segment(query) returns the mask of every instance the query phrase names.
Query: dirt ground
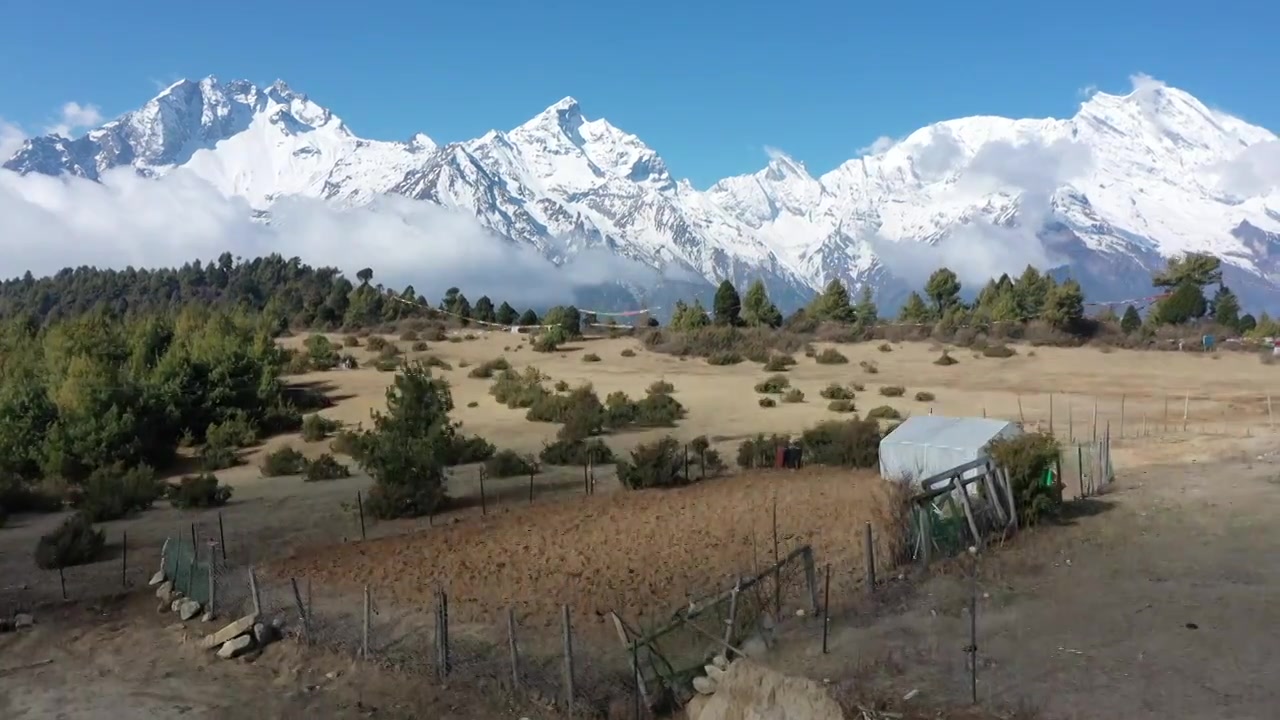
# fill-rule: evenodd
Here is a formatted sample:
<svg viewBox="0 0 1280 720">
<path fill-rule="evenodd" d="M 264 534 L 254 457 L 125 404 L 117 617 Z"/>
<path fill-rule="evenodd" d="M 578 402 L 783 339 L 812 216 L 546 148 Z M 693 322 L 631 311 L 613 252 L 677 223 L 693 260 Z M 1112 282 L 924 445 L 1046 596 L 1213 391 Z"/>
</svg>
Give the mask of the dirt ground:
<svg viewBox="0 0 1280 720">
<path fill-rule="evenodd" d="M 766 375 L 756 363 L 723 367 L 646 352 L 632 339 L 592 340 L 554 354 L 535 354 L 510 334 L 491 334 L 472 341 L 432 343 L 428 352 L 445 359 L 463 429 L 520 451 L 537 452 L 556 427 L 527 421 L 486 394 L 491 381 L 466 378 L 468 366 L 502 355 L 519 368 L 531 363 L 555 379 L 638 395 L 655 379 L 671 381 L 690 415 L 674 430 L 628 433 L 608 439 L 617 451 L 668 433 L 682 439 L 708 434 L 731 462 L 739 439 L 761 432 L 792 433 L 834 415 L 817 394 L 827 383 L 861 382 L 860 411 L 885 403 L 906 412 L 1005 417 L 1048 428 L 1064 439 L 1085 437 L 1111 424 L 1118 485 L 1068 525 L 1031 532 L 985 560 L 979 611 L 979 696 L 994 705 L 1029 704 L 1052 718 L 1269 717 L 1277 695 L 1261 679 L 1280 659 L 1258 631 L 1278 620 L 1265 600 L 1280 590 L 1280 569 L 1265 562 L 1280 542 L 1270 530 L 1280 489 L 1277 436 L 1269 430 L 1267 394 L 1278 373 L 1250 354 L 1147 353 L 1017 346 L 1017 356 L 997 360 L 954 349 L 955 366 L 934 366 L 940 348 L 924 344 L 838 346 L 851 363 L 821 366 L 804 357 L 788 374 L 808 400 L 762 410 L 751 387 Z M 566 469 L 539 476 L 532 508 L 525 478 L 487 482 L 485 515 L 481 517 L 475 468 L 455 468 L 450 494 L 474 500 L 433 522 L 366 523 L 370 542 L 353 544 L 361 533 L 355 495 L 369 486 L 365 477 L 309 485 L 296 478 L 262 479 L 256 467 L 263 453 L 288 443 L 316 456 L 328 445 L 279 436 L 248 454 L 247 464 L 219 474 L 236 492 L 222 513 L 230 561 L 270 564 L 275 572 L 307 577 L 319 587 L 374 584 L 392 600 L 418 607 L 436 582 L 451 587 L 451 611 L 484 622 L 511 603 L 522 603 L 522 623 L 545 617 L 562 601 L 582 610 L 585 625 L 606 629 L 598 614 L 621 606 L 633 617 L 661 612 L 772 555 L 770 511 L 776 492 L 782 546 L 813 542 L 820 563 L 833 563 L 833 596 L 862 594 L 860 529 L 874 505 L 869 477 L 830 471 L 736 475 L 674 492 L 616 493 L 616 481 L 601 467 L 597 496 L 582 497 L 580 469 Z M 42 617 L 38 632 L 0 637 L 0 717 L 96 718 L 126 702 L 144 717 L 239 717 L 246 697 L 263 699 L 254 716 L 356 717 L 365 713 L 345 691 L 306 691 L 310 660 L 264 654 L 269 673 L 177 654 L 152 605 L 145 603 L 93 614 Z M 820 626 L 813 619 L 788 621 L 777 658 L 812 675 L 837 682 L 873 682 L 949 703 L 967 698 L 967 584 L 955 571 L 870 609 L 858 603 L 832 620 L 831 655 L 820 655 Z M 137 588 L 153 572 L 162 538 L 196 529 L 202 539 L 217 534 L 218 515 L 158 507 L 140 516 L 103 525 L 114 548 L 127 532 L 129 553 L 65 573 L 72 600 L 118 589 L 121 576 Z M 14 517 L 0 533 L 0 608 L 59 597 L 58 577 L 32 568 L 31 547 L 58 517 Z M 337 403 L 322 413 L 353 425 L 381 407 L 392 374 L 365 368 L 306 375 L 297 380 L 321 384 Z M 395 682 L 369 679 L 365 698 L 383 717 L 414 702 Z M 516 717 L 472 697 L 428 698 L 459 714 L 441 717 Z M 905 385 L 905 398 L 882 398 L 876 390 L 883 385 Z M 56 660 L 38 669 L 12 669 L 50 656 Z M 921 389 L 937 395 L 929 404 L 911 399 Z M 582 363 L 584 352 L 597 353 L 603 362 Z M 875 362 L 880 372 L 871 375 L 858 362 Z"/>
</svg>

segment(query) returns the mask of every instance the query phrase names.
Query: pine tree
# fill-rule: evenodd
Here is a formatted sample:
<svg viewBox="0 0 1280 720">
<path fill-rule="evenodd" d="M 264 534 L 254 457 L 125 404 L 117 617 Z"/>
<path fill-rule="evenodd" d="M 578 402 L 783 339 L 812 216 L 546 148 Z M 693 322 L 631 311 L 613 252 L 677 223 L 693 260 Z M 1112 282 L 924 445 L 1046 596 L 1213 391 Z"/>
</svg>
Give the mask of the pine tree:
<svg viewBox="0 0 1280 720">
<path fill-rule="evenodd" d="M 1121 319 L 1120 324 L 1121 330 L 1127 334 L 1133 333 L 1142 327 L 1142 320 L 1138 311 L 1133 305 L 1128 305 Z"/>
<path fill-rule="evenodd" d="M 534 310 L 528 309 L 519 317 L 518 324 L 522 326 L 535 326 L 539 324 L 539 317 Z"/>
<path fill-rule="evenodd" d="M 741 298 L 730 280 L 726 279 L 720 283 L 714 297 L 714 305 L 715 325 L 735 326 L 740 324 Z"/>
<path fill-rule="evenodd" d="M 504 301 L 495 313 L 495 321 L 500 324 L 505 325 L 511 325 L 516 324 L 519 316 L 516 310 L 508 303 Z"/>
<path fill-rule="evenodd" d="M 494 307 L 491 299 L 486 295 L 480 297 L 476 302 L 472 317 L 478 320 L 491 323 L 494 322 L 495 316 Z"/>
<path fill-rule="evenodd" d="M 925 286 L 925 292 L 933 302 L 936 313 L 940 316 L 952 306 L 958 303 L 961 285 L 955 273 L 949 269 L 944 267 L 931 274 Z"/>
<path fill-rule="evenodd" d="M 1237 296 L 1227 286 L 1219 286 L 1212 303 L 1214 319 L 1217 324 L 1235 331 L 1239 330 L 1240 322 L 1240 305 Z"/>
<path fill-rule="evenodd" d="M 860 298 L 854 309 L 857 321 L 860 326 L 865 329 L 875 326 L 879 322 L 878 309 L 874 301 L 872 290 L 869 285 L 864 285 L 860 292 Z"/>
<path fill-rule="evenodd" d="M 932 320 L 931 311 L 924 301 L 921 295 L 917 292 L 913 291 L 908 297 L 901 310 L 899 316 L 900 322 L 911 324 L 923 324 L 928 323 Z"/>
<path fill-rule="evenodd" d="M 775 305 L 770 301 L 766 288 L 762 280 L 756 279 L 749 287 L 742 304 L 742 319 L 749 325 L 754 326 L 777 327 L 782 324 L 782 315 Z"/>
<path fill-rule="evenodd" d="M 855 312 L 850 304 L 848 290 L 838 278 L 833 278 L 827 285 L 821 295 L 814 299 L 810 305 L 807 315 L 817 320 L 839 322 L 853 322 L 856 318 Z"/>
</svg>

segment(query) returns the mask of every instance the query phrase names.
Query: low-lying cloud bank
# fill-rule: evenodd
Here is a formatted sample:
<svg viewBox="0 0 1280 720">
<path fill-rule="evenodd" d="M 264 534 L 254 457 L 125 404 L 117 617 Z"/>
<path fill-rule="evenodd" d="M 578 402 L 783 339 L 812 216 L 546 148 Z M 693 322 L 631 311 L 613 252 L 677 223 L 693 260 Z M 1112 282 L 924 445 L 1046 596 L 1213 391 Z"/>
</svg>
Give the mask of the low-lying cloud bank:
<svg viewBox="0 0 1280 720">
<path fill-rule="evenodd" d="M 173 267 L 198 259 L 209 261 L 226 251 L 246 259 L 276 253 L 312 264 L 338 267 L 351 278 L 360 268 L 373 268 L 376 281 L 397 289 L 410 285 L 430 298 L 455 285 L 474 299 L 483 294 L 524 304 L 547 304 L 572 300 L 575 289 L 621 280 L 643 287 L 658 281 L 658 272 L 603 250 L 587 250 L 558 267 L 529 246 L 515 244 L 486 230 L 474 218 L 428 203 L 390 195 L 358 209 L 336 209 L 317 199 L 285 198 L 274 205 L 268 222 L 254 221 L 251 207 L 241 198 L 228 198 L 195 174 L 180 169 L 157 180 L 138 177 L 130 168 L 105 173 L 101 184 L 74 177 L 23 176 L 0 169 L 0 253 L 0 277 L 17 277 L 28 271 L 39 277 L 72 265 L 115 269 Z"/>
</svg>

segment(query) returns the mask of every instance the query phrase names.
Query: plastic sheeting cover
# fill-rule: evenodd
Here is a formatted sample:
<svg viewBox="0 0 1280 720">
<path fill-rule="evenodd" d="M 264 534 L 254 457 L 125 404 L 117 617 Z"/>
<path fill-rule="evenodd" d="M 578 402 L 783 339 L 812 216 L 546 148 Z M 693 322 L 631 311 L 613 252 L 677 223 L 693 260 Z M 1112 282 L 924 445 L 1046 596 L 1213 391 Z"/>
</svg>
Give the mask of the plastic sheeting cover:
<svg viewBox="0 0 1280 720">
<path fill-rule="evenodd" d="M 917 485 L 923 479 L 985 456 L 985 448 L 993 439 L 1015 436 L 1023 432 L 1015 422 L 997 419 L 930 415 L 909 417 L 880 442 L 880 473 L 883 478 L 907 481 Z"/>
</svg>

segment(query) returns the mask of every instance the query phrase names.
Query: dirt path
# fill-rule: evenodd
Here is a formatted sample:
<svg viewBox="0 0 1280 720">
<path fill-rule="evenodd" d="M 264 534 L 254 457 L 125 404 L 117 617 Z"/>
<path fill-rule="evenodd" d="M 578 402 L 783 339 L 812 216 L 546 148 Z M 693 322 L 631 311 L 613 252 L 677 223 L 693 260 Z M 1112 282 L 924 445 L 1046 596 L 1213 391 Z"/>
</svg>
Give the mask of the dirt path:
<svg viewBox="0 0 1280 720">
<path fill-rule="evenodd" d="M 1273 530 L 1280 513 L 1280 454 L 1258 459 L 1276 444 L 1274 438 L 1225 449 L 1228 459 L 1212 460 L 1202 448 L 1164 449 L 1180 465 L 1142 465 L 1123 473 L 1115 491 L 1094 502 L 1071 526 L 1023 534 L 1017 545 L 984 559 L 978 614 L 979 696 L 983 703 L 1037 708 L 1046 718 L 1274 718 L 1280 689 L 1274 682 L 1280 651 L 1269 631 L 1280 623 L 1280 607 L 1273 601 L 1280 589 L 1280 535 Z M 863 627 L 866 617 L 834 618 L 830 655 L 821 656 L 817 626 L 785 636 L 775 663 L 803 667 L 810 676 L 889 683 L 897 692 L 920 691 L 922 698 L 958 702 L 968 699 L 970 677 L 963 649 L 969 642 L 969 581 L 956 572 L 931 579 L 902 611 Z M 1131 463 L 1156 454 L 1146 449 L 1129 453 Z"/>
</svg>

